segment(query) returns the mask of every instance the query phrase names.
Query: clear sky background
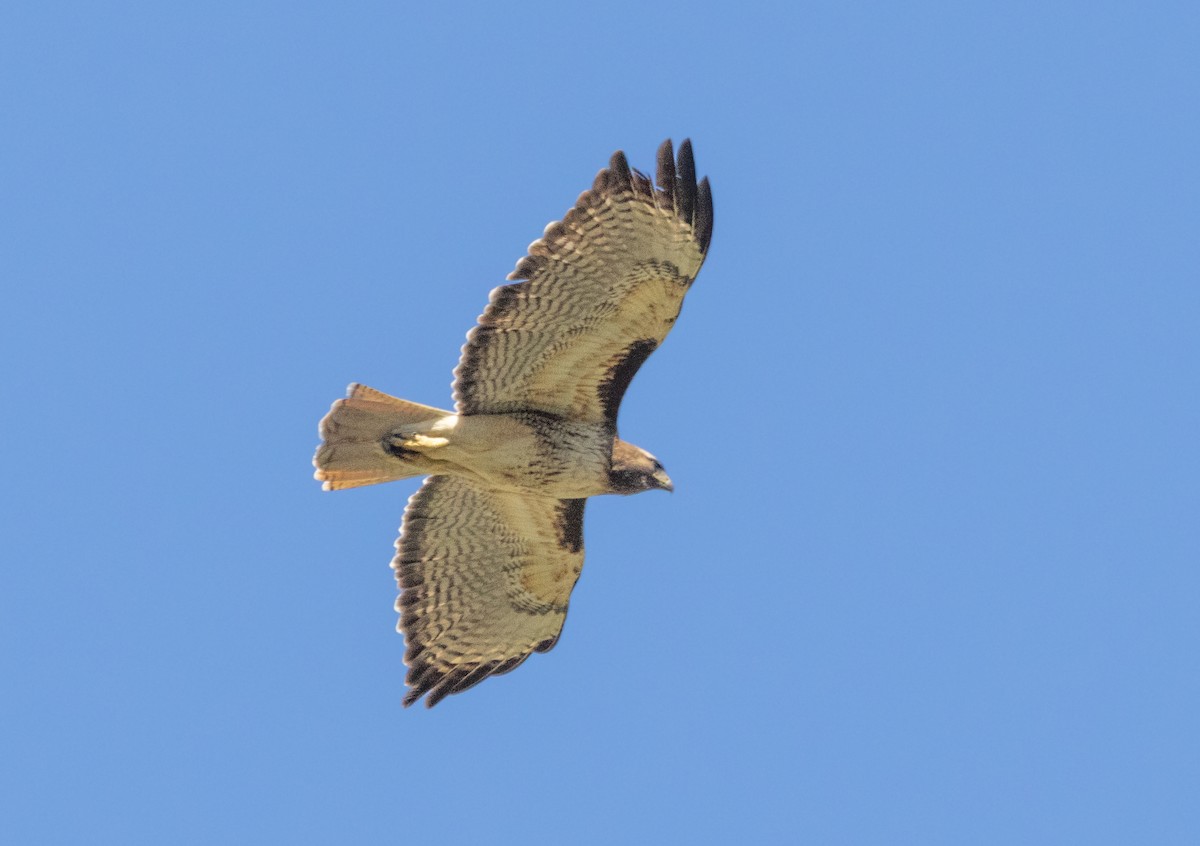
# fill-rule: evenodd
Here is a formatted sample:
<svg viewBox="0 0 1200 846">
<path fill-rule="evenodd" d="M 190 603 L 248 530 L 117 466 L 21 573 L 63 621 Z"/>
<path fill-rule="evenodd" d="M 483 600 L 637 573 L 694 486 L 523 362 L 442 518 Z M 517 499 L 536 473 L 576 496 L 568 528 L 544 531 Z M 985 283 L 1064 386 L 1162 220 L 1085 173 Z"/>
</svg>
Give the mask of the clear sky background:
<svg viewBox="0 0 1200 846">
<path fill-rule="evenodd" d="M 1194 844 L 1200 841 L 1200 21 L 1195 3 L 572 4 L 12 3 L 0 15 L 0 285 L 5 484 L 0 605 L 0 827 L 9 843 L 437 843 Z M 403 640 L 394 632 L 392 544 L 412 481 L 330 495 L 310 478 L 317 422 L 351 380 L 441 406 L 464 333 L 531 240 L 564 212 L 618 147 L 645 170 L 665 137 L 694 139 L 698 170 L 712 179 L 717 223 L 709 259 L 672 335 L 636 378 L 621 413 L 622 434 L 661 457 L 678 492 L 592 501 L 586 518 L 587 563 L 559 646 L 435 709 L 401 709 Z"/>
</svg>

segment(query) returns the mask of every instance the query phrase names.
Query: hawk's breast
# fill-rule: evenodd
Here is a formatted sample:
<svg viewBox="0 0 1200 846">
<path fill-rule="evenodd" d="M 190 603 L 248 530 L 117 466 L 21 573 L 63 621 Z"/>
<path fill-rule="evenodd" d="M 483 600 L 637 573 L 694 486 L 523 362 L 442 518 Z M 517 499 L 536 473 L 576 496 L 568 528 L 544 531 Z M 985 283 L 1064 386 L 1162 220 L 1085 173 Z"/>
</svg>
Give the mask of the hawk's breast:
<svg viewBox="0 0 1200 846">
<path fill-rule="evenodd" d="M 566 420 L 545 413 L 525 411 L 503 414 L 460 415 L 452 439 L 457 459 L 469 457 L 469 462 L 464 462 L 470 471 L 498 489 L 520 491 L 561 499 L 588 497 L 608 492 L 612 445 L 616 433 L 608 424 Z"/>
</svg>

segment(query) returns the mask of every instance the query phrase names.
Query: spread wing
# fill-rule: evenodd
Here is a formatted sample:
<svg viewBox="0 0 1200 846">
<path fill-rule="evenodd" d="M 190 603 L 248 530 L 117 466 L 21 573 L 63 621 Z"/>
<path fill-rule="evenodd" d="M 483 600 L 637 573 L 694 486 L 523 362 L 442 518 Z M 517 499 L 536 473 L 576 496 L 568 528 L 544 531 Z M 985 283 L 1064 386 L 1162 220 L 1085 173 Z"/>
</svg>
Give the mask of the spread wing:
<svg viewBox="0 0 1200 846">
<path fill-rule="evenodd" d="M 406 707 L 428 693 L 427 705 L 431 707 L 447 695 L 466 690 L 489 676 L 511 671 L 533 652 L 552 649 L 564 624 L 570 594 L 580 574 L 583 561 L 582 522 L 585 499 L 563 500 L 485 489 L 457 477 L 433 475 L 409 501 L 393 565 L 402 591 L 397 603 L 401 629 L 407 640 L 408 692 L 403 702 Z"/>
<path fill-rule="evenodd" d="M 562 220 L 549 225 L 508 278 L 526 281 L 495 288 L 477 326 L 470 332 L 455 374 L 454 393 L 459 413 L 499 413 L 534 409 L 570 419 L 614 423 L 623 394 L 640 365 L 660 345 L 676 319 L 686 293 L 704 261 L 712 230 L 712 199 L 707 177 L 697 185 L 690 141 L 681 143 L 677 163 L 669 139 L 658 150 L 657 188 L 645 175 L 631 169 L 619 150 Z"/>
</svg>

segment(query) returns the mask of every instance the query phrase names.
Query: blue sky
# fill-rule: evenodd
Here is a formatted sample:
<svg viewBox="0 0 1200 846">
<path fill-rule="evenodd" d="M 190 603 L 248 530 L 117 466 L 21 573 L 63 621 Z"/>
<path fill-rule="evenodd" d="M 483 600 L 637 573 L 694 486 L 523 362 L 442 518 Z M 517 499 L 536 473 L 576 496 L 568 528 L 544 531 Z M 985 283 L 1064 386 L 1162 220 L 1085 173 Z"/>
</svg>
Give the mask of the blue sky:
<svg viewBox="0 0 1200 846">
<path fill-rule="evenodd" d="M 1200 836 L 1200 373 L 1199 13 L 1193 3 L 817 4 L 456 4 L 418 10 L 394 3 L 27 4 L 0 13 L 0 265 L 6 317 L 0 344 L 8 473 L 0 618 L 0 817 L 12 843 L 110 843 L 1195 843 Z M 411 482 L 328 495 L 310 477 L 317 421 L 352 380 L 433 405 L 448 405 L 450 368 L 488 292 L 619 147 L 644 170 L 664 137 L 693 138 L 698 170 L 713 180 L 716 225 L 710 257 L 673 334 L 637 376 L 622 408 L 622 434 L 658 455 L 677 492 L 592 502 L 585 521 L 588 562 L 555 650 L 432 710 L 401 710 L 403 641 L 394 631 L 391 547 Z"/>
</svg>

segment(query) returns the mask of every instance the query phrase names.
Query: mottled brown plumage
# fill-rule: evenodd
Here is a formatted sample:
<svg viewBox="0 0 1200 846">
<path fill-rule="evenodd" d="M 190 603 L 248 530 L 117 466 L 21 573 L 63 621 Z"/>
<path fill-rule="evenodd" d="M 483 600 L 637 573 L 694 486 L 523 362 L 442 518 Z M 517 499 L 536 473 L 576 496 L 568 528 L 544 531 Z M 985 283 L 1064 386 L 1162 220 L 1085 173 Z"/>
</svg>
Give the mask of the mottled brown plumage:
<svg viewBox="0 0 1200 846">
<path fill-rule="evenodd" d="M 561 221 L 550 224 L 509 276 L 515 283 L 496 288 L 463 349 L 453 385 L 455 413 L 408 402 L 356 384 L 322 421 L 315 476 L 330 490 L 420 475 L 430 476 L 408 503 L 393 565 L 402 592 L 396 604 L 407 645 L 407 706 L 426 695 L 427 706 L 517 666 L 535 651 L 548 651 L 558 639 L 583 559 L 582 521 L 586 497 L 608 493 L 628 494 L 672 486 L 660 463 L 644 450 L 617 438 L 617 415 L 622 398 L 637 370 L 665 338 L 705 257 L 712 230 L 712 201 L 707 179 L 696 182 L 690 142 L 682 142 L 677 160 L 669 140 L 658 151 L 657 184 L 631 168 L 620 151 Z"/>
</svg>

